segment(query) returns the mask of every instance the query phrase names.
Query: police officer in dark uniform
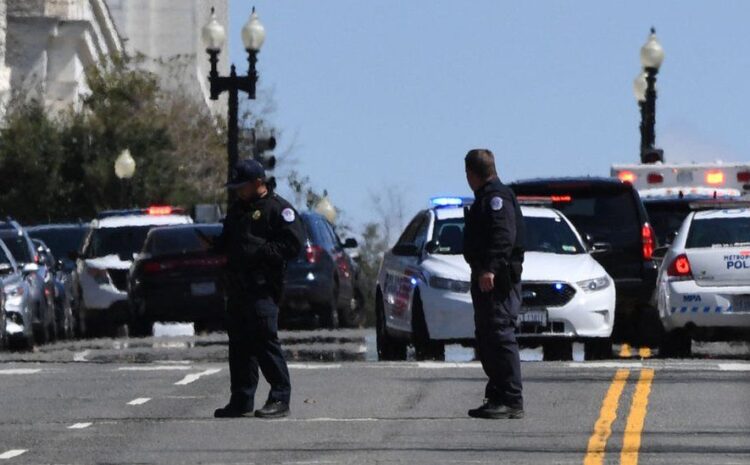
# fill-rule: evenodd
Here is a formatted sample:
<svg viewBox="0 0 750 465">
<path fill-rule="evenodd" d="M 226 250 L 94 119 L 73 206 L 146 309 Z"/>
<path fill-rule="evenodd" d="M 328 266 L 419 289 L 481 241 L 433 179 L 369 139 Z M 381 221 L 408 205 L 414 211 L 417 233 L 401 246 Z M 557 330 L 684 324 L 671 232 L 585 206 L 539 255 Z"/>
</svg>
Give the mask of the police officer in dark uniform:
<svg viewBox="0 0 750 465">
<path fill-rule="evenodd" d="M 464 256 L 471 268 L 471 292 L 475 315 L 477 352 L 483 368 L 489 379 L 486 387 L 484 405 L 468 412 L 471 417 L 492 419 L 509 418 L 522 418 L 524 414 L 519 351 L 515 333 L 521 301 L 521 275 L 524 252 L 523 246 L 524 224 L 520 207 L 512 191 L 498 179 L 492 152 L 484 149 L 475 149 L 468 152 L 465 159 L 467 181 L 475 194 L 475 201 L 465 213 Z"/>
<path fill-rule="evenodd" d="M 226 406 L 216 410 L 214 416 L 220 418 L 250 416 L 254 409 L 254 398 L 259 378 L 258 367 L 272 388 L 265 406 L 255 412 L 255 417 L 274 418 L 288 416 L 291 388 L 290 377 L 278 336 L 278 302 L 281 294 L 286 261 L 299 255 L 305 236 L 304 229 L 298 214 L 288 202 L 276 194 L 266 183 L 264 170 L 261 164 L 251 158 L 240 161 L 232 171 L 227 187 L 236 193 L 236 199 L 228 210 L 222 233 L 215 242 L 215 249 L 227 256 L 226 278 L 231 398 Z"/>
</svg>

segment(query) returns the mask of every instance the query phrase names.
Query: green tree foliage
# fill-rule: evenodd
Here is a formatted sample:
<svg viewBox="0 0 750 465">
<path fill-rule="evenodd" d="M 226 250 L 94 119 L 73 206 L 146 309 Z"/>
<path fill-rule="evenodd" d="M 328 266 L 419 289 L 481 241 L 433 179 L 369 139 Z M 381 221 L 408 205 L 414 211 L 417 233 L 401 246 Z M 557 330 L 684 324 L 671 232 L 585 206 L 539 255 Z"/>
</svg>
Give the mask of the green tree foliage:
<svg viewBox="0 0 750 465">
<path fill-rule="evenodd" d="M 188 207 L 197 202 L 215 202 L 221 198 L 223 181 L 226 177 L 223 134 L 213 117 L 193 98 L 161 89 L 156 75 L 130 66 L 128 59 L 114 58 L 109 62 L 87 71 L 87 82 L 92 92 L 84 98 L 81 111 L 68 110 L 52 116 L 39 102 L 19 100 L 10 107 L 0 137 L 0 178 L 5 180 L 4 189 L 0 191 L 0 213 L 13 216 L 25 223 L 72 220 L 93 217 L 99 210 L 162 203 L 178 204 Z M 121 181 L 115 176 L 113 164 L 120 152 L 128 148 L 136 162 L 136 173 L 130 181 Z"/>
</svg>

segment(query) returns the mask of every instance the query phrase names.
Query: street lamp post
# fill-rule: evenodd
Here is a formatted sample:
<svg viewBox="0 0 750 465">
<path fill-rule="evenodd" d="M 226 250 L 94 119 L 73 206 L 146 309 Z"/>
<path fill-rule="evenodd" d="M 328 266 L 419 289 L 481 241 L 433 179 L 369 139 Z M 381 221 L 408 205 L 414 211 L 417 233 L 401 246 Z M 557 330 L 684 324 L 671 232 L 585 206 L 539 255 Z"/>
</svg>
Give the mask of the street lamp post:
<svg viewBox="0 0 750 465">
<path fill-rule="evenodd" d="M 640 59 L 642 67 L 642 71 L 634 81 L 634 92 L 640 108 L 641 116 L 640 132 L 641 136 L 640 151 L 641 163 L 653 163 L 657 161 L 663 161 L 663 155 L 661 151 L 655 148 L 655 130 L 656 100 L 657 96 L 656 89 L 656 77 L 664 58 L 664 51 L 655 34 L 655 29 L 651 27 L 651 32 L 646 42 L 640 50 Z"/>
<path fill-rule="evenodd" d="M 120 203 L 121 207 L 129 207 L 130 203 L 126 193 L 127 185 L 130 179 L 134 176 L 136 168 L 136 163 L 129 150 L 130 149 L 124 149 L 115 160 L 114 167 L 116 177 L 120 180 Z"/>
<path fill-rule="evenodd" d="M 256 96 L 256 85 L 259 77 L 256 70 L 257 56 L 265 39 L 265 30 L 258 18 L 254 6 L 251 15 L 248 21 L 242 29 L 242 40 L 248 55 L 248 73 L 244 76 L 237 76 L 234 64 L 231 64 L 230 76 L 220 76 L 217 68 L 219 56 L 226 39 L 226 34 L 224 28 L 218 21 L 212 7 L 210 21 L 202 28 L 202 37 L 212 67 L 209 74 L 210 90 L 210 99 L 217 100 L 224 91 L 229 92 L 228 105 L 228 138 L 227 142 L 228 168 L 228 178 L 231 174 L 231 170 L 238 161 L 238 132 L 239 90 L 247 93 L 249 99 L 254 100 Z"/>
</svg>

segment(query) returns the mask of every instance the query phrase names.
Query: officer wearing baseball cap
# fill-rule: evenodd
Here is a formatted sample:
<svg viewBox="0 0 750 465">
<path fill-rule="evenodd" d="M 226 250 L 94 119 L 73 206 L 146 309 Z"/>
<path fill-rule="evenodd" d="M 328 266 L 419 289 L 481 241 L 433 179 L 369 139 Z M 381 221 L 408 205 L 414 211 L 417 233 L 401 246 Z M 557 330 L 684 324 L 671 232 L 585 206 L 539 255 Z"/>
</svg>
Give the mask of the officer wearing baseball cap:
<svg viewBox="0 0 750 465">
<path fill-rule="evenodd" d="M 288 202 L 274 192 L 267 182 L 263 165 L 252 159 L 245 159 L 238 162 L 231 172 L 226 188 L 234 190 L 236 199 L 228 210 L 221 235 L 215 241 L 215 249 L 227 256 L 226 275 L 231 396 L 228 405 L 216 410 L 214 416 L 220 419 L 253 415 L 255 394 L 259 378 L 258 368 L 272 387 L 264 407 L 254 412 L 255 417 L 276 418 L 288 415 L 291 390 L 290 377 L 278 336 L 278 302 L 281 295 L 286 262 L 299 254 L 305 239 L 304 229 L 298 214 Z"/>
</svg>

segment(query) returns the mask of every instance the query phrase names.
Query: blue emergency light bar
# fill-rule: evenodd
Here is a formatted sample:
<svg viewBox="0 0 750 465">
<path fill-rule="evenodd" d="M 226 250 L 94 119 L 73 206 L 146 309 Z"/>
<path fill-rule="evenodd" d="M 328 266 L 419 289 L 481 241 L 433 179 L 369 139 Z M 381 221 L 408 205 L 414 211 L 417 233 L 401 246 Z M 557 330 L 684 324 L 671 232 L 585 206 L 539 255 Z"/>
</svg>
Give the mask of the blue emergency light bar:
<svg viewBox="0 0 750 465">
<path fill-rule="evenodd" d="M 470 205 L 473 201 L 473 199 L 466 197 L 435 197 L 430 199 L 430 205 L 435 208 L 440 207 L 458 207 Z"/>
</svg>

